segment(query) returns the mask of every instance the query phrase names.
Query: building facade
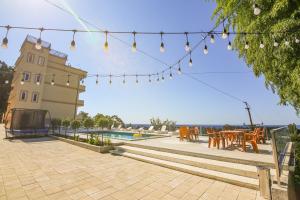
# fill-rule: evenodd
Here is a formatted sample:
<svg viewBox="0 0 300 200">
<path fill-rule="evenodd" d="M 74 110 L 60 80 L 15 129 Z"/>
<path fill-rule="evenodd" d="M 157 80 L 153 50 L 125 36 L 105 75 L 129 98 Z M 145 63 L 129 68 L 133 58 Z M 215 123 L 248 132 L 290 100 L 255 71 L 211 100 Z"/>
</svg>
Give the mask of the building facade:
<svg viewBox="0 0 300 200">
<path fill-rule="evenodd" d="M 14 108 L 37 109 L 48 110 L 52 118 L 58 118 L 62 119 L 66 118 L 73 119 L 77 112 L 77 108 L 84 105 L 83 100 L 79 100 L 79 94 L 85 91 L 85 86 L 81 84 L 81 80 L 85 78 L 87 74 L 87 72 L 66 64 L 67 59 L 67 55 L 65 54 L 51 49 L 51 44 L 42 40 L 42 48 L 38 50 L 35 46 L 38 38 L 28 35 L 22 45 L 20 51 L 20 55 L 15 64 L 15 69 L 12 84 L 12 89 L 9 96 L 7 112 Z"/>
</svg>

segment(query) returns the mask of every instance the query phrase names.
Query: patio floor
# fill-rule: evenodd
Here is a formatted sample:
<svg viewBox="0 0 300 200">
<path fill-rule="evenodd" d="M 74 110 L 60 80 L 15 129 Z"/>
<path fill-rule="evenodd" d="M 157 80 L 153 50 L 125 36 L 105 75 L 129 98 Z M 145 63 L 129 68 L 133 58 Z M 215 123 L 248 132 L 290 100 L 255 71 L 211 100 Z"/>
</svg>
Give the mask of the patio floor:
<svg viewBox="0 0 300 200">
<path fill-rule="evenodd" d="M 4 140 L 4 130 L 2 125 L 0 125 L 0 199 L 53 199 L 57 200 L 64 199 L 128 199 L 132 200 L 139 199 L 147 200 L 154 199 L 169 200 L 186 199 L 190 200 L 197 199 L 207 199 L 241 200 L 260 199 L 259 192 L 252 190 L 192 175 L 118 156 L 113 156 L 109 154 L 101 154 L 66 143 L 48 138 L 43 138 L 16 140 Z"/>
<path fill-rule="evenodd" d="M 235 147 L 231 149 L 231 148 L 222 149 L 221 146 L 219 150 L 215 147 L 208 148 L 208 137 L 204 136 L 200 136 L 199 141 L 195 142 L 179 141 L 179 138 L 176 136 L 169 137 L 159 138 L 153 139 L 134 141 L 129 141 L 125 143 L 137 144 L 142 145 L 169 149 L 182 151 L 209 155 L 223 157 L 243 160 L 256 162 L 269 163 L 271 166 L 274 163 L 272 153 L 272 148 L 270 142 L 268 142 L 265 144 L 258 144 L 259 152 L 258 154 L 253 151 L 251 147 L 247 143 L 247 152 L 243 152 L 240 148 Z"/>
</svg>

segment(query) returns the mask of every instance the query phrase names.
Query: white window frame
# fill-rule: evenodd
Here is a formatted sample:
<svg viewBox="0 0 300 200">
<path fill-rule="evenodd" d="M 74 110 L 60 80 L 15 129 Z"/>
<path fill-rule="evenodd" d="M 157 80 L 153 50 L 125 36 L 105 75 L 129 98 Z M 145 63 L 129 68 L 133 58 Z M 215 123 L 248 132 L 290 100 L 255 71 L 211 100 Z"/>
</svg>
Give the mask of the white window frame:
<svg viewBox="0 0 300 200">
<path fill-rule="evenodd" d="M 25 101 L 26 103 L 28 95 L 28 91 L 24 90 L 21 90 L 19 100 L 21 101 Z M 25 98 L 24 99 L 22 98 L 23 94 L 25 94 Z"/>
<path fill-rule="evenodd" d="M 24 81 L 29 82 L 30 82 L 31 74 L 30 72 L 24 72 L 23 75 L 25 77 L 21 77 L 24 78 Z"/>
<path fill-rule="evenodd" d="M 39 93 L 37 92 L 32 92 L 32 96 L 31 101 L 35 103 L 38 103 L 39 97 Z M 36 100 L 34 100 L 34 98 L 36 95 Z"/>
<path fill-rule="evenodd" d="M 35 55 L 34 54 L 29 52 L 27 55 L 27 62 L 30 63 L 34 63 L 35 57 Z"/>
<path fill-rule="evenodd" d="M 45 62 L 45 58 L 41 56 L 39 56 L 38 61 L 38 65 L 39 65 L 43 66 Z"/>
</svg>

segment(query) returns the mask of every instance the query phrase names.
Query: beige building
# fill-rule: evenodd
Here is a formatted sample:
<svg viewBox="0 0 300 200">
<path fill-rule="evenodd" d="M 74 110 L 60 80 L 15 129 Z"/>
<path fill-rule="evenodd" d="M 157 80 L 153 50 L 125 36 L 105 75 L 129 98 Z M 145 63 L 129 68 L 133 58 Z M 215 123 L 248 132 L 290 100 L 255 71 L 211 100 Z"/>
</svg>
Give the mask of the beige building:
<svg viewBox="0 0 300 200">
<path fill-rule="evenodd" d="M 77 108 L 84 105 L 83 101 L 78 99 L 80 93 L 85 91 L 85 86 L 80 84 L 82 79 L 86 77 L 87 73 L 88 72 L 66 65 L 67 55 L 63 53 L 53 50 L 50 43 L 42 41 L 42 48 L 38 50 L 35 46 L 38 38 L 28 35 L 22 45 L 20 51 L 20 55 L 15 64 L 15 68 L 14 77 L 12 83 L 12 90 L 8 102 L 8 111 L 13 108 L 38 109 L 48 110 L 50 113 L 52 118 L 68 118 L 72 119 L 77 112 Z"/>
</svg>

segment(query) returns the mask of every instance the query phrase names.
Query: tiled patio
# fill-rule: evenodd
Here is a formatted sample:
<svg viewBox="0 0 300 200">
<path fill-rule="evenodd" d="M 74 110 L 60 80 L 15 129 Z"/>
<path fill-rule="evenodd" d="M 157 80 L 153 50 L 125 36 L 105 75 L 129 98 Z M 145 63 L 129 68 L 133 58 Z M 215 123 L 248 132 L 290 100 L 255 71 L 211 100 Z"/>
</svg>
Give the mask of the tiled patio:
<svg viewBox="0 0 300 200">
<path fill-rule="evenodd" d="M 184 173 L 161 167 L 118 156 L 113 156 L 109 154 L 101 154 L 62 142 L 48 138 L 17 140 L 10 141 L 3 140 L 4 134 L 3 126 L 0 125 L 0 200 L 5 199 L 53 199 L 57 200 L 62 199 L 126 199 L 130 200 L 141 199 L 158 199 L 162 200 L 167 199 L 173 200 L 180 199 L 185 199 L 189 200 L 198 199 L 205 199 L 209 200 L 220 199 L 231 200 L 239 199 L 241 200 L 260 199 L 259 192 L 252 190 Z"/>
</svg>

